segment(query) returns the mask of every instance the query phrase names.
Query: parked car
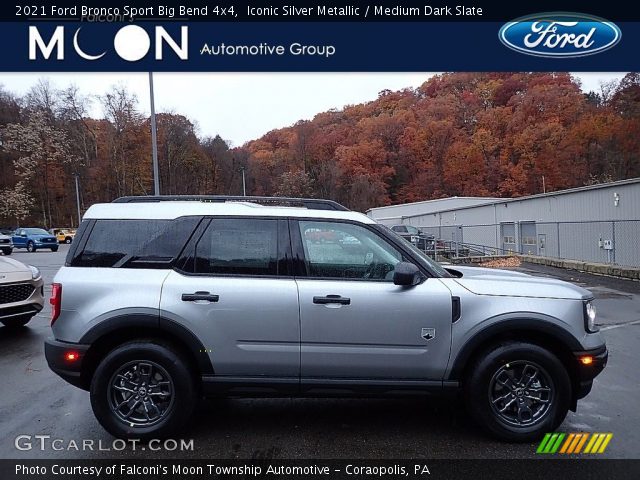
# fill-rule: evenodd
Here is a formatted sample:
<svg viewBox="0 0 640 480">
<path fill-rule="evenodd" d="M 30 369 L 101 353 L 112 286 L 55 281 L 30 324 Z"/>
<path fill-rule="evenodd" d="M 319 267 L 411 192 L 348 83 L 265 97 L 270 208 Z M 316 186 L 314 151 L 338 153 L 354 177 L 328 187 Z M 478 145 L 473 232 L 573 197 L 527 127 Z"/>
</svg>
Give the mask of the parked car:
<svg viewBox="0 0 640 480">
<path fill-rule="evenodd" d="M 338 240 L 338 236 L 335 231 L 331 230 L 315 229 L 311 229 L 305 233 L 305 237 L 314 243 L 334 243 Z"/>
<path fill-rule="evenodd" d="M 16 327 L 26 325 L 36 313 L 42 310 L 44 302 L 43 291 L 43 280 L 39 270 L 35 266 L 26 265 L 13 259 L 0 258 L 0 322 L 7 327 Z"/>
<path fill-rule="evenodd" d="M 74 229 L 58 228 L 54 228 L 49 231 L 52 235 L 56 236 L 58 243 L 71 244 L 75 236 L 76 232 Z"/>
<path fill-rule="evenodd" d="M 434 249 L 435 240 L 435 236 L 425 234 L 415 227 L 408 225 L 394 225 L 389 228 L 393 231 L 411 243 L 419 249 L 425 251 Z"/>
<path fill-rule="evenodd" d="M 57 238 L 45 230 L 40 228 L 19 228 L 14 231 L 12 238 L 14 248 L 25 248 L 30 252 L 35 252 L 36 250 L 45 248 L 55 252 L 58 250 L 58 245 Z"/>
<path fill-rule="evenodd" d="M 10 256 L 13 251 L 13 244 L 12 239 L 10 236 L 0 233 L 0 250 L 3 254 L 8 256 L 9 254 Z"/>
<path fill-rule="evenodd" d="M 445 268 L 375 221 L 330 201 L 297 199 L 307 208 L 284 208 L 260 205 L 261 198 L 243 197 L 242 203 L 214 197 L 127 197 L 110 204 L 96 204 L 88 209 L 63 267 L 56 274 L 52 289 L 52 336 L 44 345 L 49 368 L 73 385 L 89 391 L 92 408 L 101 425 L 116 437 L 159 438 L 172 435 L 186 424 L 200 396 L 345 396 L 461 393 L 473 418 L 491 434 L 505 440 L 528 442 L 556 429 L 591 389 L 593 380 L 605 367 L 609 353 L 597 326 L 593 293 L 578 286 L 551 278 L 539 278 L 513 271 L 467 267 Z M 356 249 L 344 249 L 337 243 L 314 243 L 312 232 L 331 231 Z"/>
</svg>

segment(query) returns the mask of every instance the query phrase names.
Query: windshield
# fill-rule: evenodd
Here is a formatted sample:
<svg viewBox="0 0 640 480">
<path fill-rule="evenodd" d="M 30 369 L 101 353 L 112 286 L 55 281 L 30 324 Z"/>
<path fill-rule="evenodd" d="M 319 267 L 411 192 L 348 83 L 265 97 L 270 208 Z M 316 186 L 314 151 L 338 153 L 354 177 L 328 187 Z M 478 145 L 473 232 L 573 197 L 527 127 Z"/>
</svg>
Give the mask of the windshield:
<svg viewBox="0 0 640 480">
<path fill-rule="evenodd" d="M 393 234 L 392 235 L 404 242 L 404 245 L 408 245 L 411 251 L 415 253 L 423 262 L 427 264 L 430 269 L 439 277 L 444 277 L 448 278 L 452 276 L 444 267 L 430 257 L 424 252 L 419 249 L 406 239 L 399 235 L 391 229 L 387 228 L 385 229 Z M 385 228 L 383 225 L 382 228 Z"/>
<path fill-rule="evenodd" d="M 420 233 L 418 229 L 415 227 L 409 226 L 405 227 L 407 228 L 408 233 L 417 235 Z"/>
<path fill-rule="evenodd" d="M 44 229 L 36 228 L 28 228 L 24 230 L 28 233 L 26 234 L 35 235 L 50 235 L 49 232 L 45 231 Z"/>
</svg>

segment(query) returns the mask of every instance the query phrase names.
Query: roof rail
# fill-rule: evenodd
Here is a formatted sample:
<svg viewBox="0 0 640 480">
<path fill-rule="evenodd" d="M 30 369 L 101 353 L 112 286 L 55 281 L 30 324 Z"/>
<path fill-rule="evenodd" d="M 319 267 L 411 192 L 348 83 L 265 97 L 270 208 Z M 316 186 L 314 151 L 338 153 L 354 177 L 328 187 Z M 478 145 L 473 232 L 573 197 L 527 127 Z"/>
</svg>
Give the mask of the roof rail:
<svg viewBox="0 0 640 480">
<path fill-rule="evenodd" d="M 246 202 L 255 203 L 267 206 L 286 206 L 303 207 L 314 210 L 327 210 L 350 211 L 346 207 L 332 200 L 303 198 L 279 197 L 251 196 L 200 195 L 161 195 L 159 196 L 126 196 L 115 199 L 112 203 L 150 203 L 168 201 L 191 201 L 209 203 L 240 202 Z"/>
</svg>

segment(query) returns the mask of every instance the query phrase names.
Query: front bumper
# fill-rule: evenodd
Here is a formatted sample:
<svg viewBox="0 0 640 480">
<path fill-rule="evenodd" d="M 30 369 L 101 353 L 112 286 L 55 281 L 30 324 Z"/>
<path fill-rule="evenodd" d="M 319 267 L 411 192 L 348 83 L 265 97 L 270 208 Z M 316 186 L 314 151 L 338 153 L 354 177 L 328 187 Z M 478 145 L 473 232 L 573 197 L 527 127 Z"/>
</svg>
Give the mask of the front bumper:
<svg viewBox="0 0 640 480">
<path fill-rule="evenodd" d="M 606 366 L 608 361 L 608 350 L 604 345 L 596 349 L 574 352 L 574 356 L 576 360 L 577 368 L 577 388 L 576 399 L 584 398 L 591 390 L 594 378 L 601 373 Z M 591 358 L 591 362 L 587 364 L 582 363 L 581 359 L 587 357 Z"/>
<path fill-rule="evenodd" d="M 8 303 L 0 303 L 0 321 L 5 320 L 12 320 L 26 317 L 30 318 L 39 313 L 43 309 L 44 303 L 43 278 L 39 277 L 38 279 L 27 281 L 13 281 L 0 285 L 3 288 L 10 288 L 14 286 L 30 285 L 34 288 L 28 298 L 15 301 Z"/>
<path fill-rule="evenodd" d="M 71 384 L 80 388 L 86 389 L 82 376 L 82 366 L 86 353 L 90 346 L 88 345 L 64 342 L 59 341 L 52 338 L 45 339 L 45 357 L 50 369 L 62 378 Z M 75 354 L 75 359 L 69 360 L 67 356 L 71 353 Z"/>
</svg>

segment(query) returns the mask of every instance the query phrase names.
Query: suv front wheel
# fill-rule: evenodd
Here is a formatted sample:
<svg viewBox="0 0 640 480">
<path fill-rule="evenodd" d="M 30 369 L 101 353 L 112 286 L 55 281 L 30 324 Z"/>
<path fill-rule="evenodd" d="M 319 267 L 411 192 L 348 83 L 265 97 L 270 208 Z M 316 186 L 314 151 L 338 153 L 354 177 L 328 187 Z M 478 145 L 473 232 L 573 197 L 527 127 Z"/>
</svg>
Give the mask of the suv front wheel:
<svg viewBox="0 0 640 480">
<path fill-rule="evenodd" d="M 563 421 L 568 411 L 571 397 L 571 384 L 569 376 L 563 364 L 553 353 L 535 344 L 511 341 L 496 345 L 484 352 L 477 360 L 465 383 L 465 396 L 468 409 L 477 422 L 494 435 L 504 440 L 527 442 L 535 440 L 545 433 L 554 431 Z"/>
<path fill-rule="evenodd" d="M 120 438 L 135 438 L 143 440 L 166 437 L 183 427 L 191 416 L 197 400 L 196 388 L 192 373 L 182 358 L 169 344 L 156 340 L 137 340 L 121 345 L 109 353 L 101 362 L 95 372 L 90 387 L 91 403 L 94 413 L 102 426 L 113 435 Z"/>
</svg>

